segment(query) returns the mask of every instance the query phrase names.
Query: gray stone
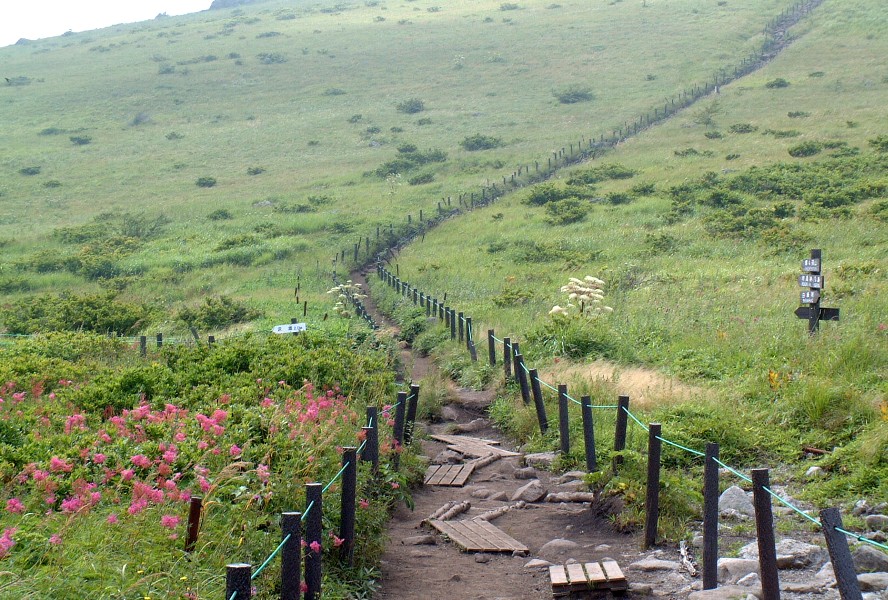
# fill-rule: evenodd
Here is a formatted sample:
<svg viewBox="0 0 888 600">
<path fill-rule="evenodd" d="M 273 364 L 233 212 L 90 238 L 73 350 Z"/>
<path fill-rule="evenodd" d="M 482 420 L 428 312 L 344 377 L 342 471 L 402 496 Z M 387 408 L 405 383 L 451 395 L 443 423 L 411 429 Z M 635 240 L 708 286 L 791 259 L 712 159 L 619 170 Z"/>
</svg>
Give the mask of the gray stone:
<svg viewBox="0 0 888 600">
<path fill-rule="evenodd" d="M 526 454 L 524 458 L 526 464 L 529 466 L 548 469 L 552 464 L 556 457 L 555 452 L 543 452 L 541 453 Z"/>
<path fill-rule="evenodd" d="M 442 407 L 441 414 L 443 420 L 450 421 L 458 421 L 460 418 L 460 414 L 459 410 L 454 407 L 450 405 Z"/>
<path fill-rule="evenodd" d="M 489 500 L 500 501 L 504 501 L 508 500 L 508 496 L 505 492 L 501 491 L 493 494 L 488 497 Z"/>
<path fill-rule="evenodd" d="M 719 582 L 731 584 L 735 583 L 740 579 L 751 573 L 759 573 L 759 564 L 758 560 L 754 560 L 738 558 L 722 558 L 718 560 L 717 571 L 717 578 Z"/>
<path fill-rule="evenodd" d="M 635 582 L 629 583 L 629 591 L 631 595 L 653 595 L 653 586 L 650 584 Z"/>
<path fill-rule="evenodd" d="M 513 474 L 515 479 L 524 480 L 537 478 L 538 474 L 536 470 L 532 467 L 529 466 L 527 467 L 515 469 Z"/>
<path fill-rule="evenodd" d="M 695 535 L 693 538 L 691 543 L 693 547 L 698 548 L 702 548 L 704 544 L 704 537 L 701 535 Z"/>
<path fill-rule="evenodd" d="M 431 460 L 432 464 L 457 464 L 462 462 L 462 455 L 450 449 L 445 449 L 439 453 L 436 457 Z"/>
<path fill-rule="evenodd" d="M 407 537 L 402 540 L 402 544 L 407 545 L 436 545 L 436 538 L 432 535 L 427 534 L 425 535 L 419 535 Z"/>
<path fill-rule="evenodd" d="M 822 547 L 786 538 L 776 544 L 777 563 L 778 569 L 801 569 L 809 567 L 819 567 L 826 559 L 827 551 Z M 756 541 L 741 548 L 739 556 L 745 559 L 758 559 L 758 546 Z"/>
<path fill-rule="evenodd" d="M 806 471 L 805 476 L 806 478 L 813 479 L 824 477 L 826 473 L 821 467 L 817 466 L 812 466 Z"/>
<path fill-rule="evenodd" d="M 823 584 L 812 581 L 806 582 L 788 582 L 779 584 L 781 590 L 789 593 L 804 594 L 819 593 L 823 591 Z"/>
<path fill-rule="evenodd" d="M 558 491 L 573 492 L 577 492 L 584 491 L 588 492 L 589 488 L 584 482 L 575 480 L 562 484 L 558 484 Z"/>
<path fill-rule="evenodd" d="M 661 571 L 678 571 L 680 567 L 679 563 L 673 561 L 661 560 L 653 558 L 648 558 L 633 563 L 629 565 L 629 568 L 634 568 L 644 572 Z"/>
<path fill-rule="evenodd" d="M 870 592 L 868 591 L 880 592 L 888 590 L 888 573 L 882 572 L 877 573 L 864 573 L 857 576 L 861 591 Z"/>
<path fill-rule="evenodd" d="M 876 531 L 874 532 L 870 532 L 864 536 L 868 539 L 880 543 L 888 542 L 888 534 L 884 531 Z"/>
<path fill-rule="evenodd" d="M 611 546 L 607 544 L 599 544 L 601 545 L 597 545 L 594 549 L 595 552 L 608 552 L 611 548 Z"/>
<path fill-rule="evenodd" d="M 515 491 L 511 497 L 511 501 L 515 501 L 522 500 L 530 503 L 539 501 L 547 495 L 548 491 L 544 488 L 542 484 L 537 478 L 529 482 Z"/>
<path fill-rule="evenodd" d="M 888 555 L 874 548 L 867 546 L 863 546 L 852 552 L 852 557 L 855 568 L 858 573 L 881 573 L 888 572 Z"/>
<path fill-rule="evenodd" d="M 484 499 L 489 498 L 491 494 L 490 490 L 484 487 L 475 489 L 471 493 L 471 497 L 475 498 Z"/>
<path fill-rule="evenodd" d="M 564 472 L 563 477 L 570 477 L 574 479 L 581 479 L 579 480 L 585 479 L 586 473 L 585 471 L 575 470 Z"/>
<path fill-rule="evenodd" d="M 737 580 L 737 585 L 748 587 L 752 587 L 761 586 L 761 581 L 758 573 L 751 573 Z"/>
<path fill-rule="evenodd" d="M 815 575 L 814 579 L 819 582 L 825 587 L 829 587 L 836 582 L 836 579 L 833 567 L 831 562 L 826 562 Z"/>
<path fill-rule="evenodd" d="M 575 542 L 561 538 L 557 538 L 548 542 L 541 547 L 538 553 L 541 558 L 560 562 L 564 557 L 579 550 L 580 546 Z"/>
<path fill-rule="evenodd" d="M 865 499 L 861 499 L 856 502 L 852 510 L 852 515 L 859 516 L 870 513 L 870 507 L 868 503 Z"/>
<path fill-rule="evenodd" d="M 720 513 L 728 511 L 734 511 L 752 518 L 755 514 L 752 502 L 747 494 L 742 489 L 737 486 L 731 486 L 720 495 L 718 505 Z"/>
<path fill-rule="evenodd" d="M 865 517 L 865 522 L 868 529 L 874 531 L 883 531 L 888 529 L 888 515 L 878 514 L 872 514 Z"/>
<path fill-rule="evenodd" d="M 761 590 L 759 589 L 729 585 L 710 590 L 695 591 L 688 595 L 688 600 L 726 600 L 747 599 L 750 595 L 756 600 L 762 596 Z"/>
<path fill-rule="evenodd" d="M 468 433 L 473 432 L 479 431 L 488 427 L 490 423 L 487 419 L 477 418 L 465 424 L 457 424 L 456 429 L 460 432 Z"/>
<path fill-rule="evenodd" d="M 525 564 L 523 568 L 529 569 L 546 568 L 554 564 L 546 560 L 538 559 L 532 559 Z"/>
<path fill-rule="evenodd" d="M 484 564 L 490 561 L 490 557 L 488 554 L 482 553 L 476 553 L 474 557 L 475 562 Z"/>
</svg>

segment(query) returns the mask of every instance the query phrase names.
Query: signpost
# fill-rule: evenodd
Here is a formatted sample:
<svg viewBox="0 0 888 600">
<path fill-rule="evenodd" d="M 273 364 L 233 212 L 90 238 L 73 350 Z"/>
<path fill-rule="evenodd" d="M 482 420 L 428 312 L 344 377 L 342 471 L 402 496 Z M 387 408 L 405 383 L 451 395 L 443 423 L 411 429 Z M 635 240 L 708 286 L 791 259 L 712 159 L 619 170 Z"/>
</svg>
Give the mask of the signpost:
<svg viewBox="0 0 888 600">
<path fill-rule="evenodd" d="M 303 332 L 307 330 L 307 326 L 306 323 L 295 323 L 289 324 L 275 326 L 272 331 L 276 334 L 285 334 Z"/>
<path fill-rule="evenodd" d="M 814 335 L 818 330 L 820 320 L 839 320 L 839 308 L 824 308 L 820 307 L 821 292 L 825 287 L 825 280 L 821 272 L 821 249 L 811 249 L 811 258 L 803 260 L 802 265 L 803 274 L 798 277 L 799 286 L 810 288 L 800 293 L 800 303 L 808 306 L 801 306 L 795 310 L 795 314 L 798 318 L 808 320 L 809 335 Z"/>
</svg>

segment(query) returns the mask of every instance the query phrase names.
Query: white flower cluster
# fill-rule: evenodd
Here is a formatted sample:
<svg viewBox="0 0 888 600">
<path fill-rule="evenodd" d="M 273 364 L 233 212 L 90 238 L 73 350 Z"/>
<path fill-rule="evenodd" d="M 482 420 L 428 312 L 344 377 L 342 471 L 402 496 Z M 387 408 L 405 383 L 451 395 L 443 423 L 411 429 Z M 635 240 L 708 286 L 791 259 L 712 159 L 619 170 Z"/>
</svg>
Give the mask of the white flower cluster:
<svg viewBox="0 0 888 600">
<path fill-rule="evenodd" d="M 554 316 L 569 316 L 573 313 L 571 309 L 577 308 L 575 301 L 579 304 L 578 311 L 580 315 L 591 316 L 613 312 L 612 308 L 603 304 L 605 282 L 592 276 L 587 276 L 582 279 L 570 278 L 569 283 L 559 288 L 561 292 L 568 294 L 568 304 L 564 307 L 556 305 L 548 313 Z"/>
<path fill-rule="evenodd" d="M 346 318 L 351 318 L 352 314 L 347 308 L 347 304 L 357 299 L 361 299 L 367 297 L 362 292 L 361 283 L 353 283 L 352 280 L 348 280 L 344 283 L 333 287 L 326 293 L 331 294 L 336 294 L 338 299 L 334 307 L 335 312 L 341 317 Z"/>
</svg>

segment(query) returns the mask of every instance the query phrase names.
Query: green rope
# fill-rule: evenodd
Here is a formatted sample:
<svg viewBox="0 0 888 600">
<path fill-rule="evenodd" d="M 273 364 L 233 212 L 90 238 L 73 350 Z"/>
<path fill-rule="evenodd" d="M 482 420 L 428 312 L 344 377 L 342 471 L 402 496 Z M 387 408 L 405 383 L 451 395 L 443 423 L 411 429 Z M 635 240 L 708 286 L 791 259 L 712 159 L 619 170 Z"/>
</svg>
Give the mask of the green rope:
<svg viewBox="0 0 888 600">
<path fill-rule="evenodd" d="M 888 551 L 888 546 L 862 536 L 858 534 L 853 533 L 839 527 L 835 527 L 835 530 L 840 532 L 857 540 L 861 542 L 867 543 L 874 546 L 884 550 Z"/>
<path fill-rule="evenodd" d="M 565 394 L 566 398 L 578 405 L 582 406 L 582 402 L 578 401 L 569 395 L 567 394 Z"/>
<path fill-rule="evenodd" d="M 812 517 L 792 504 L 788 501 L 765 486 L 762 488 L 769 493 L 773 497 L 783 504 L 810 521 L 819 527 L 822 527 L 822 524 L 816 519 Z"/>
<path fill-rule="evenodd" d="M 743 474 L 722 462 L 718 458 L 712 457 L 715 462 L 735 475 L 748 483 L 752 483 L 752 479 Z"/>
<path fill-rule="evenodd" d="M 705 453 L 700 451 L 685 447 L 660 436 L 656 436 L 657 439 L 665 443 L 686 451 L 693 454 L 697 456 L 705 456 Z"/>
<path fill-rule="evenodd" d="M 228 600 L 235 600 L 235 599 L 237 595 L 237 590 L 235 590 L 232 594 Z"/>
<path fill-rule="evenodd" d="M 263 563 L 251 576 L 251 580 L 255 579 L 265 568 L 277 555 L 282 549 L 288 540 L 291 538 L 292 534 L 287 534 L 287 535 L 276 548 Z"/>
<path fill-rule="evenodd" d="M 322 493 L 326 493 L 328 489 L 336 482 L 334 481 L 338 480 L 350 464 L 350 461 L 345 463 L 339 471 L 322 490 Z"/>
<path fill-rule="evenodd" d="M 361 445 L 358 448 L 356 452 L 357 454 L 361 454 L 361 453 L 366 445 L 366 442 L 367 444 L 366 438 Z"/>
<path fill-rule="evenodd" d="M 554 387 L 542 380 L 538 377 L 536 377 L 536 379 L 539 383 L 553 391 L 558 392 L 558 389 Z"/>
<path fill-rule="evenodd" d="M 305 512 L 302 515 L 300 519 L 301 522 L 304 522 L 311 510 L 314 505 L 314 500 L 312 500 L 306 508 Z"/>
<path fill-rule="evenodd" d="M 616 409 L 620 407 L 617 405 L 588 405 L 589 408 L 596 409 Z"/>
<path fill-rule="evenodd" d="M 492 337 L 496 342 L 504 343 L 504 340 L 501 339 L 496 337 L 494 334 Z"/>
<path fill-rule="evenodd" d="M 522 360 L 521 365 L 525 372 L 529 374 L 530 370 L 529 369 L 523 361 Z"/>
<path fill-rule="evenodd" d="M 649 428 L 642 423 L 637 417 L 630 412 L 628 408 L 623 407 L 624 412 L 630 417 L 641 427 L 646 431 L 649 431 Z"/>
</svg>

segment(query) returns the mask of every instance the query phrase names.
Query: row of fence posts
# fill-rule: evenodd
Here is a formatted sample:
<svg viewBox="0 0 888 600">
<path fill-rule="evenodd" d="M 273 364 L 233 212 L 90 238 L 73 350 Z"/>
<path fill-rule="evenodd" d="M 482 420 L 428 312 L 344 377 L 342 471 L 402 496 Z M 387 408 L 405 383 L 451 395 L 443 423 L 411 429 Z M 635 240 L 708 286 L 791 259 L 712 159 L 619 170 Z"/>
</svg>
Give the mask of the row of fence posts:
<svg viewBox="0 0 888 600">
<path fill-rule="evenodd" d="M 423 210 L 419 209 L 418 226 L 414 224 L 413 214 L 406 214 L 407 230 L 401 242 L 406 242 L 450 215 L 488 205 L 507 192 L 507 188 L 515 189 L 548 179 L 560 168 L 586 160 L 595 158 L 604 151 L 669 117 L 711 93 L 732 80 L 746 75 L 755 70 L 765 57 L 767 52 L 776 41 L 775 35 L 778 29 L 786 25 L 786 19 L 802 14 L 812 0 L 801 0 L 770 21 L 764 29 L 764 34 L 770 38 L 762 49 L 742 59 L 739 65 L 734 67 L 732 77 L 729 70 L 721 69 L 713 75 L 712 80 L 701 85 L 696 84 L 671 97 L 664 99 L 663 109 L 655 107 L 652 114 L 648 112 L 613 129 L 610 134 L 580 138 L 553 152 L 547 159 L 547 164 L 541 170 L 540 161 L 534 161 L 533 169 L 528 165 L 521 165 L 509 175 L 502 176 L 502 189 L 495 183 L 483 185 L 479 192 L 464 192 L 457 197 L 459 208 L 452 208 L 452 197 L 448 196 L 437 202 L 437 217 L 428 219 Z M 354 243 L 350 250 L 344 249 L 335 255 L 333 260 L 344 264 L 347 256 L 351 254 L 355 265 L 360 264 L 360 252 L 363 245 L 367 262 L 375 255 L 377 260 L 382 260 L 388 249 L 378 250 L 381 236 L 388 228 L 389 245 L 393 243 L 395 234 L 394 223 L 387 227 L 376 226 L 377 247 L 372 252 L 370 236 L 365 236 Z"/>
<path fill-rule="evenodd" d="M 763 600 L 776 600 L 780 598 L 769 474 L 768 469 L 752 469 L 748 482 L 752 482 L 763 596 Z M 691 451 L 705 458 L 703 489 L 704 500 L 703 519 L 703 589 L 717 588 L 719 496 L 719 444 L 707 443 L 705 452 Z M 820 519 L 842 600 L 862 599 L 846 536 L 835 529 L 842 527 L 839 509 L 829 508 L 820 512 Z M 657 543 L 661 461 L 663 437 L 661 423 L 650 423 L 646 426 L 634 419 L 648 432 L 647 472 L 643 542 L 645 550 Z M 534 404 L 541 433 L 548 432 L 548 420 L 537 370 L 527 368 L 518 343 L 505 336 L 503 343 L 503 367 L 506 381 L 517 380 L 524 405 Z M 427 316 L 436 316 L 450 329 L 451 339 L 455 339 L 459 321 L 459 341 L 462 341 L 463 322 L 472 323 L 461 313 L 440 303 L 402 281 L 379 264 L 377 270 L 380 278 L 404 296 L 412 296 L 415 303 L 425 301 Z M 629 415 L 629 397 L 620 395 L 616 407 L 614 451 L 611 467 L 614 474 L 618 474 L 626 444 Z M 591 400 L 588 395 L 580 399 L 586 467 L 587 472 L 598 471 Z M 569 418 L 569 397 L 566 385 L 560 384 L 556 388 L 558 397 L 559 453 L 570 453 Z M 488 329 L 488 359 L 491 366 L 496 366 L 498 353 L 495 331 Z M 477 360 L 473 342 L 466 337 L 473 360 Z"/>
<path fill-rule="evenodd" d="M 302 597 L 302 570 L 304 566 L 305 600 L 318 600 L 321 596 L 322 564 L 322 551 L 311 549 L 323 543 L 323 493 L 338 477 L 342 478 L 341 491 L 339 536 L 343 541 L 338 550 L 339 560 L 349 566 L 353 566 L 355 546 L 355 523 L 357 500 L 357 462 L 368 462 L 375 476 L 379 467 L 379 412 L 376 406 L 368 406 L 366 410 L 367 426 L 362 427 L 364 441 L 360 447 L 344 447 L 341 460 L 342 468 L 335 478 L 326 485 L 316 482 L 305 484 L 305 512 L 285 512 L 280 515 L 282 541 L 278 549 L 281 556 L 280 600 L 298 600 Z M 419 385 L 410 385 L 410 394 L 398 391 L 394 417 L 392 453 L 389 459 L 396 470 L 399 466 L 399 451 L 412 443 L 420 389 Z M 234 563 L 226 565 L 226 579 L 225 600 L 245 600 L 252 597 L 252 581 L 274 556 L 274 552 L 255 573 L 249 563 Z M 199 497 L 192 500 L 187 530 L 186 551 L 192 551 L 196 543 L 201 510 Z"/>
</svg>

